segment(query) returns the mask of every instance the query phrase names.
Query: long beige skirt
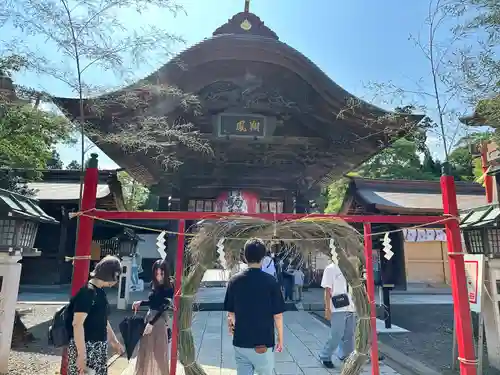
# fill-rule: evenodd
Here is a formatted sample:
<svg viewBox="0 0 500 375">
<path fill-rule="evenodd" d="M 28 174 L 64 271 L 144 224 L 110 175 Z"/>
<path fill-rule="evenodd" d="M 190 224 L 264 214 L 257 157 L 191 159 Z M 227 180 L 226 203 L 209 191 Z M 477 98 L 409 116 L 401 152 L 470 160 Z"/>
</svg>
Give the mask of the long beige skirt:
<svg viewBox="0 0 500 375">
<path fill-rule="evenodd" d="M 169 375 L 169 361 L 168 326 L 168 318 L 165 312 L 154 324 L 152 332 L 148 335 L 142 337 L 136 349 L 135 368 L 133 375 Z M 158 311 L 150 310 L 146 317 L 146 321 L 151 321 Z"/>
</svg>

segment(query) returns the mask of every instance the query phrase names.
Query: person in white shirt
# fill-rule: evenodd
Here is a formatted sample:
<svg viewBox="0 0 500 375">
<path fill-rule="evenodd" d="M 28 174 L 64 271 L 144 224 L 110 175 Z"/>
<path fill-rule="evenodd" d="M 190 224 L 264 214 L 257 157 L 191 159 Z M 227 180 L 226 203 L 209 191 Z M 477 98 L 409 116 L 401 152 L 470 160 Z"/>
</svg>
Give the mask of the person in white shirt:
<svg viewBox="0 0 500 375">
<path fill-rule="evenodd" d="M 332 360 L 335 350 L 339 360 L 344 360 L 354 349 L 355 317 L 355 310 L 351 295 L 348 289 L 348 285 L 346 280 L 337 264 L 331 263 L 324 271 L 321 285 L 324 289 L 325 307 L 325 318 L 330 321 L 331 329 L 330 336 L 320 354 L 320 359 L 326 368 L 334 368 L 335 366 Z M 336 308 L 332 300 L 335 297 Z"/>
<path fill-rule="evenodd" d="M 274 262 L 274 260 L 269 251 L 262 261 L 262 263 L 261 270 L 273 276 L 274 277 L 276 277 L 276 268 Z"/>
</svg>

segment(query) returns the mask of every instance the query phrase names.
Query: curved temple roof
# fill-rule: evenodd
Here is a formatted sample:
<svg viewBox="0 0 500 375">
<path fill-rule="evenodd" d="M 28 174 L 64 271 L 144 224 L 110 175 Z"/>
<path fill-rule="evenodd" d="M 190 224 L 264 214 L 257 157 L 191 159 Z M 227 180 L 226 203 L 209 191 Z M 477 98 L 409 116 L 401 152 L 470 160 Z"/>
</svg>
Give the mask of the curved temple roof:
<svg viewBox="0 0 500 375">
<path fill-rule="evenodd" d="M 416 125 L 424 116 L 419 115 L 405 115 L 404 119 L 395 117 L 389 112 L 356 98 L 334 82 L 314 63 L 298 51 L 279 40 L 278 36 L 261 21 L 259 17 L 249 12 L 242 12 L 235 15 L 225 24 L 216 29 L 212 37 L 204 40 L 185 50 L 165 65 L 139 83 L 165 84 L 178 87 L 185 92 L 196 93 L 221 78 L 213 74 L 199 74 L 212 63 L 241 63 L 249 65 L 259 63 L 277 66 L 285 72 L 290 72 L 308 84 L 320 99 L 314 103 L 314 108 L 306 114 L 312 118 L 324 122 L 322 138 L 329 139 L 342 138 L 346 128 L 354 127 L 360 131 L 360 135 L 355 135 L 364 144 L 356 150 L 352 147 L 352 160 L 336 160 L 329 166 L 323 166 L 327 175 L 334 165 L 338 169 L 335 173 L 340 174 L 359 164 L 388 144 L 390 140 L 380 134 L 389 129 L 400 136 L 402 123 L 410 121 Z M 142 177 L 135 177 L 147 183 L 158 182 L 158 176 L 152 176 L 156 173 L 149 168 L 143 168 L 144 163 L 128 155 L 117 147 L 110 145 L 100 145 L 103 150 L 119 164 L 127 169 L 142 169 Z M 78 99 L 66 98 L 55 98 L 56 104 L 74 117 L 79 117 L 79 106 Z M 85 117 L 99 123 L 98 116 L 92 112 L 92 106 L 86 105 Z M 374 123 L 373 134 L 379 134 L 371 139 L 371 134 L 367 133 L 368 123 Z M 347 111 L 347 106 L 356 106 Z M 133 85 L 122 90 L 133 89 Z M 336 122 L 335 128 L 330 127 Z M 354 134 L 354 130 L 347 133 Z M 343 126 L 339 126 L 339 120 Z"/>
<path fill-rule="evenodd" d="M 275 64 L 291 70 L 300 76 L 314 88 L 333 108 L 337 107 L 344 108 L 351 98 L 355 101 L 364 114 L 370 114 L 370 117 L 379 116 L 391 113 L 358 98 L 348 92 L 334 82 L 316 65 L 301 53 L 292 47 L 280 41 L 276 33 L 267 27 L 259 17 L 252 13 L 241 12 L 235 15 L 225 24 L 215 30 L 212 37 L 205 39 L 182 52 L 158 70 L 145 78 L 143 82 L 177 85 L 183 75 L 187 74 L 196 67 L 212 62 L 228 60 L 239 61 L 260 61 L 271 64 Z M 56 103 L 73 115 L 78 116 L 79 106 L 77 98 L 55 98 Z M 135 85 L 131 85 L 123 90 L 131 89 Z M 415 116 L 415 119 L 419 120 L 424 116 Z M 192 83 L 197 87 L 201 84 Z M 113 92 L 105 96 L 112 96 Z M 190 92 L 194 90 L 183 90 Z"/>
</svg>

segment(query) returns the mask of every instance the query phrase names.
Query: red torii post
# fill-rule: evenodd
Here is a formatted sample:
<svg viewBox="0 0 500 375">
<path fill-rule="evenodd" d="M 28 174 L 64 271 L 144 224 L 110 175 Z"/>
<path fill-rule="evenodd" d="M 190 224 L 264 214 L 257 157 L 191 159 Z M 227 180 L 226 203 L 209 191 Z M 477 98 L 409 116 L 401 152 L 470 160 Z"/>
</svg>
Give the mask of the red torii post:
<svg viewBox="0 0 500 375">
<path fill-rule="evenodd" d="M 379 375 L 380 371 L 379 366 L 378 341 L 377 337 L 376 322 L 375 286 L 374 279 L 373 256 L 372 230 L 371 223 L 364 223 L 364 249 L 366 273 L 366 287 L 370 305 L 371 338 L 372 342 L 371 349 L 372 375 Z"/>
<path fill-rule="evenodd" d="M 470 309 L 465 271 L 464 254 L 462 247 L 461 235 L 458 220 L 450 220 L 445 223 L 452 290 L 454 314 L 460 366 L 460 374 L 465 375 L 476 375 L 477 371 Z M 449 175 L 443 174 L 440 180 L 441 186 L 444 214 L 447 214 L 458 219 L 459 215 L 454 177 Z"/>
<path fill-rule="evenodd" d="M 185 220 L 180 219 L 178 223 L 177 249 L 175 270 L 174 301 L 174 310 L 172 326 L 172 337 L 170 361 L 170 374 L 176 375 L 178 348 L 178 329 L 180 300 L 182 284 L 182 279 L 184 268 L 183 264 L 184 258 L 184 248 L 185 226 Z"/>
<path fill-rule="evenodd" d="M 75 255 L 73 259 L 73 275 L 71 287 L 71 297 L 75 296 L 81 288 L 85 285 L 88 280 L 91 255 L 91 248 L 93 233 L 93 218 L 82 214 L 79 218 Z M 96 203 L 97 188 L 99 176 L 97 154 L 92 153 L 85 172 L 82 198 L 80 211 L 85 212 L 95 209 Z M 68 359 L 67 347 L 63 352 L 60 371 L 61 375 L 67 375 Z"/>
<path fill-rule="evenodd" d="M 271 220 L 294 220 L 304 218 L 337 218 L 348 222 L 364 224 L 365 253 L 367 268 L 367 291 L 370 304 L 372 339 L 371 355 L 373 375 L 379 375 L 373 268 L 367 266 L 372 265 L 371 232 L 371 224 L 375 223 L 392 224 L 427 224 L 441 222 L 445 223 L 450 263 L 452 285 L 459 351 L 461 366 L 461 374 L 476 375 L 475 358 L 472 340 L 471 318 L 470 314 L 460 233 L 457 219 L 458 213 L 455 186 L 452 176 L 442 176 L 441 183 L 444 211 L 447 216 L 418 216 L 350 215 L 308 214 L 247 214 L 246 216 Z M 93 228 L 93 218 L 112 220 L 134 219 L 151 220 L 180 220 L 178 239 L 175 282 L 175 294 L 176 310 L 174 316 L 172 339 L 171 375 L 176 375 L 178 334 L 178 308 L 181 289 L 185 220 L 215 220 L 232 216 L 241 216 L 241 213 L 175 212 L 127 212 L 95 210 L 96 191 L 98 175 L 96 166 L 90 165 L 85 174 L 84 201 L 80 221 L 76 254 L 76 259 L 89 259 Z M 74 265 L 73 290 L 77 290 L 84 285 L 83 275 L 88 276 L 88 262 L 76 261 Z"/>
</svg>

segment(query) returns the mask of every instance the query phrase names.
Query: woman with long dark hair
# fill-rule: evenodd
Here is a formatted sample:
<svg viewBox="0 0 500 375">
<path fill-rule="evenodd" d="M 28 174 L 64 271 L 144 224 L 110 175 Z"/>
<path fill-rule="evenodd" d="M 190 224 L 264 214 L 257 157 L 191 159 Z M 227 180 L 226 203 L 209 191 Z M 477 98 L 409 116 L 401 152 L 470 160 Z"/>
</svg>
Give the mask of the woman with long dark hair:
<svg viewBox="0 0 500 375">
<path fill-rule="evenodd" d="M 153 273 L 152 290 L 147 300 L 134 302 L 133 309 L 136 313 L 141 306 L 148 306 L 149 310 L 146 316 L 147 324 L 143 336 L 140 340 L 134 374 L 137 375 L 169 375 L 169 357 L 168 350 L 169 338 L 168 317 L 166 311 L 170 305 L 173 297 L 173 288 L 170 279 L 170 274 L 167 263 L 161 260 L 157 260 L 153 265 Z"/>
</svg>

